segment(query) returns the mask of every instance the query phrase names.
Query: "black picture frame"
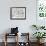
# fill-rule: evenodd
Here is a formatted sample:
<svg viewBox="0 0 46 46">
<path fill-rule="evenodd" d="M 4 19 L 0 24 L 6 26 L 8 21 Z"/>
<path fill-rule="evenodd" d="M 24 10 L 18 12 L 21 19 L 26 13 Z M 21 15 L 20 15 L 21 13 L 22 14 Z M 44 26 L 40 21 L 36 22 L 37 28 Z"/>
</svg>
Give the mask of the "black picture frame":
<svg viewBox="0 0 46 46">
<path fill-rule="evenodd" d="M 26 7 L 10 7 L 10 19 L 13 20 L 25 20 L 26 18 Z M 14 16 L 14 17 L 13 18 L 13 16 Z M 17 16 L 19 17 L 16 17 Z"/>
</svg>

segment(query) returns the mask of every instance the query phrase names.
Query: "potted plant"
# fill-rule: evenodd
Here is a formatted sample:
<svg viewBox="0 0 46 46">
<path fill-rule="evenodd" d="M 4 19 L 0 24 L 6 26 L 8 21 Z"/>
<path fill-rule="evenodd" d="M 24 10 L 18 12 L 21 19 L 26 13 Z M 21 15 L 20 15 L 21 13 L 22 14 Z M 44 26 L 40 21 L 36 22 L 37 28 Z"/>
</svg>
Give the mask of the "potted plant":
<svg viewBox="0 0 46 46">
<path fill-rule="evenodd" d="M 43 36 L 46 36 L 45 34 L 46 34 L 45 32 L 35 32 L 33 35 L 36 37 L 38 42 L 40 43 L 40 41 L 43 37 L 46 38 Z"/>
</svg>

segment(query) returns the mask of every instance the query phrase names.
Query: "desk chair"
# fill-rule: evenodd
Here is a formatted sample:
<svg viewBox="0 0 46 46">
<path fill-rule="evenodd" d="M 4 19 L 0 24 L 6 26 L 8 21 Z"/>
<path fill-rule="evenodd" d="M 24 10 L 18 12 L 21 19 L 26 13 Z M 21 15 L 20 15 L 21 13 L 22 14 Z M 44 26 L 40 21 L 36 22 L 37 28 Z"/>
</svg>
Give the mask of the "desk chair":
<svg viewBox="0 0 46 46">
<path fill-rule="evenodd" d="M 19 46 L 30 46 L 30 42 L 29 42 L 29 33 L 21 33 L 21 39 L 20 40 L 22 40 L 21 42 L 19 42 Z M 23 40 L 25 40 L 23 41 Z"/>
</svg>

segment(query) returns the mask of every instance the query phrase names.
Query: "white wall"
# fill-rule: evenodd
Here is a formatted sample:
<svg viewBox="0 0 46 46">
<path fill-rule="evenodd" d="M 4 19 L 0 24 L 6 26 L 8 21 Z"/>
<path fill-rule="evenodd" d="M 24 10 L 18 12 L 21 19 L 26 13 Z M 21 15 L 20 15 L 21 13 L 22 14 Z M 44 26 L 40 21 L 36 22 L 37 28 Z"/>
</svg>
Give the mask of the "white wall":
<svg viewBox="0 0 46 46">
<path fill-rule="evenodd" d="M 19 31 L 22 32 L 30 32 L 30 35 L 32 35 L 32 31 L 33 32 L 31 28 L 32 23 L 33 24 L 36 24 L 36 0 L 0 0 L 0 34 L 5 33 L 3 32 L 7 32 L 5 31 L 10 28 L 13 27 L 17 27 L 15 26 L 19 27 Z M 26 7 L 26 20 L 10 20 L 10 7 Z M 6 31 L 8 32 L 10 30 Z"/>
</svg>

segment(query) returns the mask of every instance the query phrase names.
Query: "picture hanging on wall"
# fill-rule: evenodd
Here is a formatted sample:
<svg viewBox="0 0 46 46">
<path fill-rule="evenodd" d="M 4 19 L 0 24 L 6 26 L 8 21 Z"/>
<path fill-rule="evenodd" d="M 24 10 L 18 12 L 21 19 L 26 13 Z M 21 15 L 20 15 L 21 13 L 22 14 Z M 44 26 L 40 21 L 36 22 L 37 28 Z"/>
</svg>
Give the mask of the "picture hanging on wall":
<svg viewBox="0 0 46 46">
<path fill-rule="evenodd" d="M 26 7 L 11 7 L 10 10 L 10 19 L 13 20 L 25 20 L 26 18 Z"/>
</svg>

